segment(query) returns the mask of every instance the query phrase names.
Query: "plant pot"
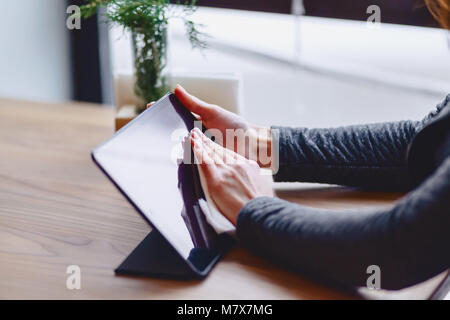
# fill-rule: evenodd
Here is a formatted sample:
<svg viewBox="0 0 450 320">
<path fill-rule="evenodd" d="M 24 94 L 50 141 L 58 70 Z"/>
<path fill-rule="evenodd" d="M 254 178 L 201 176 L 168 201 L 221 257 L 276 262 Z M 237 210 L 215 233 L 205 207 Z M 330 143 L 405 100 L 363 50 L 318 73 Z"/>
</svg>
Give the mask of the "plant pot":
<svg viewBox="0 0 450 320">
<path fill-rule="evenodd" d="M 134 87 L 136 111 L 139 113 L 145 109 L 148 102 L 159 100 L 168 90 L 167 67 L 167 25 L 157 25 L 154 30 L 137 29 L 132 33 L 132 37 L 134 58 Z"/>
</svg>

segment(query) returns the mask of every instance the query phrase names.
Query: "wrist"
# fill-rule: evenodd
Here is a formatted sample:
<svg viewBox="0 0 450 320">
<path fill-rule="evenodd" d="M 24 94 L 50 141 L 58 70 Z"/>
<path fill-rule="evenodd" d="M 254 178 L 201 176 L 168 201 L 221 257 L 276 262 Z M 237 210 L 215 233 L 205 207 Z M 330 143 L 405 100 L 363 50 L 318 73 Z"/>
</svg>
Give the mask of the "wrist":
<svg viewBox="0 0 450 320">
<path fill-rule="evenodd" d="M 270 128 L 258 128 L 257 130 L 256 157 L 258 165 L 262 168 L 270 168 L 272 164 L 272 136 Z"/>
</svg>

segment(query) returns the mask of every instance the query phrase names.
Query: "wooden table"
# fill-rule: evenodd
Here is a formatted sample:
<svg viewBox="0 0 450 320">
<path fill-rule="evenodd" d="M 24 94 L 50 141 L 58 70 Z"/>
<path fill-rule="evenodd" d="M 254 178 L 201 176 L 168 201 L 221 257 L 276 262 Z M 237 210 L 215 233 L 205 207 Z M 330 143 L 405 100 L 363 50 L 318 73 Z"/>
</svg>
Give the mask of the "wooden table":
<svg viewBox="0 0 450 320">
<path fill-rule="evenodd" d="M 114 110 L 93 105 L 71 103 L 54 105 L 19 101 L 0 100 L 0 299 L 30 298 L 71 299 L 89 298 L 100 299 L 281 299 L 345 299 L 371 295 L 362 291 L 357 295 L 331 289 L 280 269 L 240 248 L 236 248 L 225 257 L 204 281 L 181 281 L 115 276 L 113 270 L 149 232 L 150 228 L 91 161 L 89 151 L 113 133 Z M 345 207 L 389 204 L 402 195 L 387 193 L 364 193 L 342 188 L 295 185 L 279 187 L 278 193 L 281 197 L 311 206 L 341 208 Z M 378 292 L 370 297 L 402 297 L 425 298 L 442 278 L 438 277 L 416 288 L 390 294 Z M 66 285 L 66 267 L 78 264 L 81 268 L 81 290 L 67 290 Z"/>
</svg>

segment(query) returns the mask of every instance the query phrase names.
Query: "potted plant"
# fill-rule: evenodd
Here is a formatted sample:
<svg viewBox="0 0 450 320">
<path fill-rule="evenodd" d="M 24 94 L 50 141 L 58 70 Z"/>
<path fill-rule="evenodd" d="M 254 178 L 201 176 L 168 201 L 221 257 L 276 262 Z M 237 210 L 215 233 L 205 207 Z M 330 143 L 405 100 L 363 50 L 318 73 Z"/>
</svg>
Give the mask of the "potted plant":
<svg viewBox="0 0 450 320">
<path fill-rule="evenodd" d="M 134 88 L 137 111 L 139 112 L 145 109 L 146 104 L 151 101 L 156 101 L 168 91 L 167 66 L 167 26 L 170 19 L 180 19 L 184 22 L 187 36 L 193 48 L 206 48 L 205 35 L 199 29 L 199 25 L 195 24 L 189 17 L 197 10 L 195 6 L 196 0 L 190 0 L 176 5 L 171 5 L 169 0 L 87 0 L 85 4 L 80 7 L 82 17 L 87 18 L 97 12 L 99 8 L 104 7 L 107 21 L 121 26 L 132 33 L 135 74 Z"/>
</svg>

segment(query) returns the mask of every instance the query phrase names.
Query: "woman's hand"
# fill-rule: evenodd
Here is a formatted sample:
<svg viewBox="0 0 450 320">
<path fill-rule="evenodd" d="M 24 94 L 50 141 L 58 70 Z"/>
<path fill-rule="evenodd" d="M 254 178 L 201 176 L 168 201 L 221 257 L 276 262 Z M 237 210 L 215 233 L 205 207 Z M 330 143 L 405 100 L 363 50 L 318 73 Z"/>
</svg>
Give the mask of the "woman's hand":
<svg viewBox="0 0 450 320">
<path fill-rule="evenodd" d="M 206 181 L 208 190 L 213 201 L 221 213 L 236 226 L 238 214 L 244 205 L 250 200 L 260 196 L 273 196 L 271 181 L 267 178 L 271 176 L 261 174 L 259 165 L 254 161 L 249 160 L 230 150 L 224 148 L 207 138 L 198 128 L 192 130 L 190 137 L 196 159 Z"/>
<path fill-rule="evenodd" d="M 219 130 L 222 135 L 223 141 L 216 141 L 221 145 L 228 149 L 238 153 L 245 158 L 257 161 L 260 166 L 266 168 L 270 168 L 271 164 L 271 133 L 269 128 L 265 128 L 249 124 L 245 119 L 216 105 L 207 103 L 191 95 L 183 88 L 179 85 L 177 85 L 174 92 L 176 96 L 187 109 L 198 116 L 198 118 L 208 130 Z M 228 135 L 232 134 L 232 138 L 226 141 L 227 133 L 228 128 Z"/>
</svg>

